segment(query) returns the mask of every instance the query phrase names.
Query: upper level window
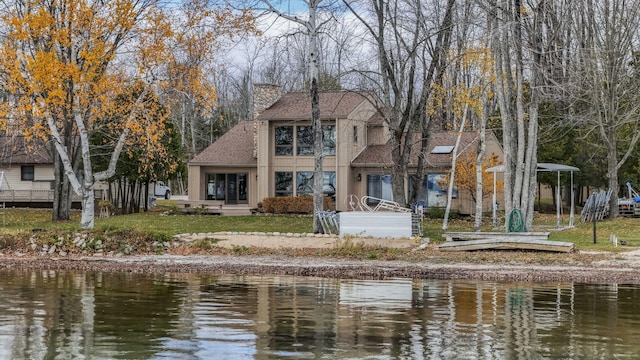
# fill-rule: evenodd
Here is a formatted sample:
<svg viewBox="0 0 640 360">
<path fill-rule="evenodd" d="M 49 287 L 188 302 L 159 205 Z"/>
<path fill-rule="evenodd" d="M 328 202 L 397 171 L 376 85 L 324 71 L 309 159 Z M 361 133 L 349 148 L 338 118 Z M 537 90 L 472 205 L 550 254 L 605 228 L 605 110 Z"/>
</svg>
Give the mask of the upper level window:
<svg viewBox="0 0 640 360">
<path fill-rule="evenodd" d="M 293 126 L 275 126 L 275 155 L 280 156 L 293 156 Z"/>
<path fill-rule="evenodd" d="M 275 140 L 275 156 L 292 156 L 294 153 L 293 147 L 295 142 L 295 153 L 297 156 L 313 156 L 314 152 L 315 135 L 312 126 L 295 126 L 295 140 L 294 137 L 294 126 L 274 126 Z M 322 125 L 322 131 L 323 155 L 330 156 L 335 156 L 336 150 L 336 129 L 335 125 Z"/>
<path fill-rule="evenodd" d="M 34 171 L 34 166 L 30 165 L 31 166 L 24 165 L 26 166 L 21 166 L 21 180 L 24 181 L 34 181 L 35 177 L 34 176 L 35 172 Z"/>
<path fill-rule="evenodd" d="M 296 154 L 299 156 L 306 156 L 314 154 L 314 135 L 312 126 L 297 126 L 297 149 Z"/>
<path fill-rule="evenodd" d="M 323 155 L 334 156 L 336 151 L 336 129 L 334 125 L 322 125 L 323 141 Z"/>
</svg>

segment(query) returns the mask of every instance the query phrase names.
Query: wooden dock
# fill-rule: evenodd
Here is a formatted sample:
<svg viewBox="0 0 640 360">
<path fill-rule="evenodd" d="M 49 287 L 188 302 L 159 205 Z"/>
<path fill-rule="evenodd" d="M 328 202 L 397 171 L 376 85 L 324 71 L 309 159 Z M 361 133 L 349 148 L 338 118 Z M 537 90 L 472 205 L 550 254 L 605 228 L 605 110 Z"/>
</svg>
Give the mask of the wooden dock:
<svg viewBox="0 0 640 360">
<path fill-rule="evenodd" d="M 574 243 L 548 240 L 549 232 L 529 232 L 515 233 L 493 232 L 448 232 L 443 235 L 447 241 L 438 248 L 443 251 L 466 251 L 489 250 L 530 250 L 556 252 L 570 252 L 574 251 Z"/>
</svg>

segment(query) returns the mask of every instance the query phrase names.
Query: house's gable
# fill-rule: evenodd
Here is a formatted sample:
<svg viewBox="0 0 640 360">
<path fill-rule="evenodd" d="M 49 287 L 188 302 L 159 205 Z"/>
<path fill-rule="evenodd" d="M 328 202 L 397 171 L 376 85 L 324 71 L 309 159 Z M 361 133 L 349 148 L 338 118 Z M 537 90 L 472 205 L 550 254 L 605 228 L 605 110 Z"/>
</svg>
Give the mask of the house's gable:
<svg viewBox="0 0 640 360">
<path fill-rule="evenodd" d="M 232 166 L 256 166 L 256 160 L 253 154 L 253 123 L 249 121 L 241 121 L 228 131 L 212 144 L 196 156 L 190 161 L 190 165 L 209 165 Z"/>
</svg>

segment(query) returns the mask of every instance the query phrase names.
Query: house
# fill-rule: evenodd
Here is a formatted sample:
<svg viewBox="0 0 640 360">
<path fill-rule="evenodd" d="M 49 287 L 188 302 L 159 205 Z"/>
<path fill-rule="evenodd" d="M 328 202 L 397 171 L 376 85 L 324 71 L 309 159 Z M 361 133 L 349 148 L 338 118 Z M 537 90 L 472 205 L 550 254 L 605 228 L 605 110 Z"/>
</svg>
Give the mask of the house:
<svg viewBox="0 0 640 360">
<path fill-rule="evenodd" d="M 8 191 L 39 190 L 51 190 L 54 179 L 53 166 L 53 162 L 47 150 L 41 142 L 29 142 L 22 136 L 2 136 L 0 139 L 0 169 L 3 173 L 3 178 L 0 184 L 0 189 L 3 195 Z"/>
<path fill-rule="evenodd" d="M 55 182 L 54 165 L 50 152 L 43 141 L 36 140 L 28 141 L 24 136 L 18 135 L 6 136 L 0 136 L 0 202 L 6 206 L 51 207 L 54 199 L 54 186 Z M 81 197 L 72 192 L 72 206 L 78 209 L 81 205 Z M 96 198 L 101 197 L 101 190 L 96 190 Z"/>
<path fill-rule="evenodd" d="M 255 84 L 254 89 L 254 120 L 240 122 L 189 162 L 188 200 L 181 203 L 187 207 L 205 207 L 212 211 L 225 214 L 247 214 L 266 197 L 312 195 L 314 164 L 310 96 L 307 92 L 295 92 L 281 95 L 279 86 L 268 84 Z M 389 141 L 389 130 L 379 114 L 380 102 L 371 92 L 328 91 L 319 93 L 323 136 L 324 161 L 323 186 L 325 194 L 335 199 L 336 211 L 347 210 L 346 198 L 351 195 L 391 199 L 390 174 L 391 156 Z M 428 206 L 443 206 L 440 182 L 451 166 L 451 151 L 455 142 L 456 133 L 435 133 L 431 135 L 432 150 L 427 156 L 428 174 L 425 178 L 420 196 L 426 200 Z M 476 151 L 477 139 L 476 133 L 463 133 L 460 149 Z M 468 197 L 458 193 L 453 209 L 469 213 L 473 206 Z M 488 134 L 487 154 L 502 154 L 502 150 L 493 134 Z M 412 151 L 409 169 L 415 171 L 420 150 L 417 141 Z"/>
</svg>

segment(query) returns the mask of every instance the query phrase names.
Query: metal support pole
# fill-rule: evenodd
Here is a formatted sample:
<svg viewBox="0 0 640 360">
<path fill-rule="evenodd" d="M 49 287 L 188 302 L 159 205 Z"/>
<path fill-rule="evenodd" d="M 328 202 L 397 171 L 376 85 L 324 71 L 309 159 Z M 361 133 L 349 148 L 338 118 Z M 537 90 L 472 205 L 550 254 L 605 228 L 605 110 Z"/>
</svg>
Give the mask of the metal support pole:
<svg viewBox="0 0 640 360">
<path fill-rule="evenodd" d="M 594 213 L 593 220 L 593 243 L 596 244 L 597 240 L 596 225 L 597 219 L 597 215 L 596 217 Z"/>
</svg>

